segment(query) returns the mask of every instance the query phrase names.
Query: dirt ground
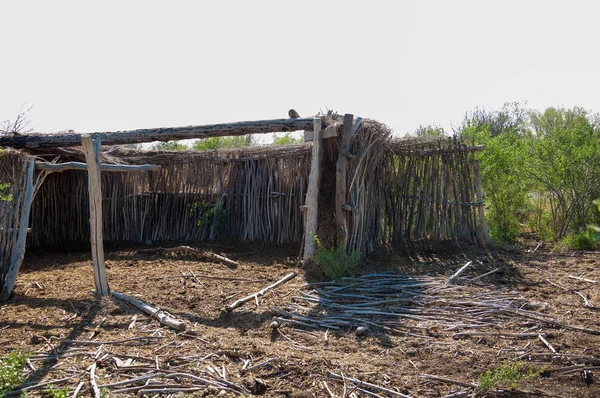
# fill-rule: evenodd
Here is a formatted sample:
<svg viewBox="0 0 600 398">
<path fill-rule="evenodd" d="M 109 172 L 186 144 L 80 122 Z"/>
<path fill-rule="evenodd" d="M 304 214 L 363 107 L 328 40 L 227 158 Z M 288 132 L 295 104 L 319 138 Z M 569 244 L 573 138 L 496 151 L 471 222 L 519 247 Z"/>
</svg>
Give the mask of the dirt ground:
<svg viewBox="0 0 600 398">
<path fill-rule="evenodd" d="M 186 332 L 178 333 L 128 305 L 111 298 L 98 302 L 88 293 L 95 287 L 90 252 L 50 253 L 27 253 L 13 298 L 0 306 L 0 356 L 14 350 L 32 353 L 27 381 L 36 384 L 50 381 L 54 388 L 69 388 L 70 394 L 81 384 L 80 396 L 94 396 L 89 381 L 90 366 L 96 362 L 95 379 L 100 387 L 146 375 L 185 373 L 254 395 L 294 397 L 365 396 L 367 387 L 331 377 L 330 371 L 412 397 L 441 397 L 458 391 L 474 392 L 468 385 L 478 382 L 479 375 L 508 361 L 519 361 L 547 370 L 541 376 L 489 394 L 494 396 L 527 397 L 600 397 L 600 358 L 600 335 L 544 324 L 515 332 L 532 332 L 529 338 L 509 338 L 494 334 L 482 337 L 453 338 L 453 332 L 442 329 L 427 338 L 373 329 L 358 337 L 353 329 L 334 332 L 281 325 L 279 330 L 272 328 L 273 306 L 284 307 L 308 287 L 304 270 L 293 260 L 299 248 L 232 245 L 203 247 L 240 262 L 236 268 L 203 260 L 188 254 L 140 254 L 132 248 L 107 250 L 107 274 L 111 290 L 134 296 L 169 312 L 186 323 Z M 518 293 L 560 324 L 600 331 L 600 253 L 551 254 L 542 248 L 485 250 L 461 247 L 449 247 L 405 255 L 382 254 L 371 259 L 360 273 L 393 270 L 404 274 L 450 276 L 469 259 L 478 264 L 465 274 L 473 278 L 497 267 L 501 270 L 479 281 L 483 286 L 500 287 Z M 173 396 L 234 396 L 231 390 L 209 387 L 198 380 L 175 376 L 148 384 L 146 394 L 153 395 L 151 388 L 173 389 Z M 224 306 L 266 287 L 293 270 L 299 276 L 258 298 L 228 313 Z M 134 383 L 108 387 L 108 396 L 132 396 L 141 393 Z M 591 367 L 591 385 L 587 386 L 576 364 Z M 446 383 L 422 377 L 427 374 L 452 379 Z M 45 386 L 29 392 L 29 396 L 45 396 Z M 553 353 L 535 334 L 541 334 L 558 354 Z M 369 390 L 380 396 L 394 396 L 392 392 Z M 575 370 L 555 372 L 551 370 L 573 366 Z M 586 306 L 580 292 L 594 308 Z M 176 393 L 183 386 L 189 390 Z M 212 279 L 208 276 L 232 279 Z"/>
</svg>

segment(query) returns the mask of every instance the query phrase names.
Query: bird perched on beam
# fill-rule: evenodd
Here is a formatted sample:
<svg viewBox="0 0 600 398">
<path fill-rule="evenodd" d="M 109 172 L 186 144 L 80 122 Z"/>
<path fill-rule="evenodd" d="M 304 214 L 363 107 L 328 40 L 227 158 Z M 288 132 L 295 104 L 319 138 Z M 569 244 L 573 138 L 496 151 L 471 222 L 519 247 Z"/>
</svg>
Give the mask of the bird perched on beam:
<svg viewBox="0 0 600 398">
<path fill-rule="evenodd" d="M 301 118 L 300 117 L 300 116 L 296 110 L 292 109 L 291 108 L 288 112 L 289 117 L 293 119 Z"/>
</svg>

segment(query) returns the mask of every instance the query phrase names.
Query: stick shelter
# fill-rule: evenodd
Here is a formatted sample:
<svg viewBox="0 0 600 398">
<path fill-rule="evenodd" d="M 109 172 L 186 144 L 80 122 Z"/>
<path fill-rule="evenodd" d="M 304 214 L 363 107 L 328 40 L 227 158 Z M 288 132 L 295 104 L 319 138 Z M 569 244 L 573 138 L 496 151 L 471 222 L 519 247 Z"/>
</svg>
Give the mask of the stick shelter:
<svg viewBox="0 0 600 398">
<path fill-rule="evenodd" d="M 484 244 L 488 241 L 477 161 L 473 153 L 483 148 L 470 146 L 455 138 L 393 138 L 389 128 L 378 121 L 331 113 L 312 118 L 287 119 L 90 134 L 28 134 L 0 137 L 0 184 L 0 253 L 0 301 L 10 297 L 26 247 L 39 247 L 91 242 L 96 282 L 96 295 L 110 295 L 103 264 L 103 242 L 146 243 L 161 241 L 250 241 L 300 244 L 303 249 L 302 256 L 307 261 L 315 252 L 315 235 L 328 246 L 342 245 L 348 253 L 358 251 L 365 256 L 383 246 L 414 242 L 424 239 L 462 241 Z M 122 144 L 183 139 L 267 133 L 304 130 L 305 143 L 288 146 L 257 146 L 231 150 L 197 151 L 151 151 L 125 149 Z"/>
</svg>

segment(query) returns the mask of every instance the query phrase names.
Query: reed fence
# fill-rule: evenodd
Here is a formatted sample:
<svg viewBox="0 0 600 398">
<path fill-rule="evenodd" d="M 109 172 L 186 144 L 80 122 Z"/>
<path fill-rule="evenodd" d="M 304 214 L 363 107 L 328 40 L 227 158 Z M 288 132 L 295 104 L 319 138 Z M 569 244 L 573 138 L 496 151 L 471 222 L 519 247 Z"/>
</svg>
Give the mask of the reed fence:
<svg viewBox="0 0 600 398">
<path fill-rule="evenodd" d="M 303 228 L 300 207 L 304 202 L 310 161 L 310 144 L 291 147 L 265 148 L 250 148 L 236 151 L 182 152 L 150 152 L 112 151 L 111 158 L 127 164 L 153 163 L 161 166 L 161 170 L 134 173 L 118 172 L 102 173 L 104 241 L 144 242 L 151 241 L 242 240 L 270 241 L 279 243 L 296 242 L 301 239 Z M 87 172 L 70 170 L 62 173 L 53 173 L 46 181 L 34 203 L 31 223 L 33 227 L 29 242 L 33 246 L 37 246 L 89 241 Z"/>
<path fill-rule="evenodd" d="M 158 164 L 161 171 L 102 172 L 104 241 L 120 242 L 234 240 L 266 241 L 280 243 L 301 242 L 304 228 L 301 206 L 305 204 L 311 160 L 311 143 L 284 147 L 249 147 L 238 150 L 194 152 L 166 151 L 131 151 L 105 147 L 102 162 L 117 164 Z M 322 242 L 336 245 L 336 208 L 337 204 L 336 159 L 346 157 L 344 217 L 348 253 L 358 249 L 364 256 L 382 246 L 404 244 L 422 239 L 485 242 L 486 238 L 481 192 L 477 190 L 477 169 L 472 149 L 456 138 L 393 138 L 390 129 L 383 124 L 369 119 L 358 119 L 351 129 L 351 138 L 341 147 L 339 138 L 324 139 L 320 175 L 318 208 L 319 218 L 318 233 Z M 71 170 L 49 175 L 33 205 L 29 246 L 57 245 L 89 241 L 87 172 Z M 323 118 L 325 125 L 336 127 L 339 134 L 343 129 L 342 117 L 329 113 Z M 77 160 L 79 153 L 72 149 L 63 153 L 60 161 Z"/>
<path fill-rule="evenodd" d="M 25 242 L 28 229 L 27 224 L 32 198 L 38 190 L 47 174 L 46 172 L 35 174 L 33 159 L 28 154 L 10 149 L 2 149 L 0 153 L 0 300 L 6 299 L 12 291 L 12 287 L 25 253 Z M 9 289 L 5 289 L 10 278 Z"/>
<path fill-rule="evenodd" d="M 377 122 L 366 120 L 350 145 L 347 178 L 347 196 L 349 233 L 347 251 L 360 250 L 364 255 L 383 245 L 405 244 L 423 239 L 465 241 L 483 244 L 487 239 L 482 210 L 483 202 L 476 193 L 477 182 L 473 152 L 479 148 L 469 147 L 456 138 L 417 139 L 392 139 L 388 128 Z"/>
</svg>

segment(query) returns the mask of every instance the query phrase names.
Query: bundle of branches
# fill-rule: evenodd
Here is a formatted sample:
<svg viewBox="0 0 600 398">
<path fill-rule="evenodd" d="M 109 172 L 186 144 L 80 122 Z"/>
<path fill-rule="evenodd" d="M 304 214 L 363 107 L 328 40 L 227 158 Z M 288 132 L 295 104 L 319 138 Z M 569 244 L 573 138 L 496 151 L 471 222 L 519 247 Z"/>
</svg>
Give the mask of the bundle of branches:
<svg viewBox="0 0 600 398">
<path fill-rule="evenodd" d="M 284 308 L 275 308 L 277 322 L 298 325 L 302 327 L 347 331 L 356 328 L 370 328 L 395 334 L 408 334 L 418 337 L 428 338 L 435 333 L 451 333 L 454 338 L 481 335 L 493 335 L 517 338 L 538 338 L 538 333 L 522 333 L 523 329 L 533 325 L 568 328 L 590 333 L 600 332 L 579 327 L 560 324 L 544 313 L 537 311 L 539 304 L 527 302 L 522 296 L 506 289 L 473 285 L 478 277 L 457 286 L 444 277 L 423 275 L 409 276 L 390 272 L 371 274 L 353 278 L 345 278 L 340 282 L 323 282 L 306 285 L 306 290 L 293 298 L 293 303 Z"/>
</svg>

